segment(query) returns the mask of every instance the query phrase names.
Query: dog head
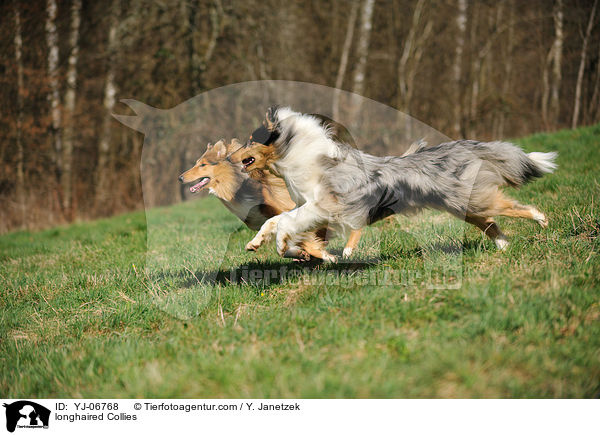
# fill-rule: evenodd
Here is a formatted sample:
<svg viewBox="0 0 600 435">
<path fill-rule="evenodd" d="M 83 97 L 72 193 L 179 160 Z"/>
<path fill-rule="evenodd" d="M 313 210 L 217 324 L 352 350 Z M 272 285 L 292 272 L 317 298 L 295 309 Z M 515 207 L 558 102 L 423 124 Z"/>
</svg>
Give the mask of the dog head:
<svg viewBox="0 0 600 435">
<path fill-rule="evenodd" d="M 266 113 L 265 119 L 260 127 L 253 131 L 249 139 L 244 147 L 234 154 L 235 160 L 241 162 L 243 172 L 250 172 L 256 170 L 267 169 L 271 163 L 275 161 L 277 156 L 274 143 L 279 137 L 280 133 L 277 118 L 277 114 L 278 106 L 270 106 Z"/>
<path fill-rule="evenodd" d="M 251 171 L 268 169 L 273 162 L 277 160 L 277 155 L 275 147 L 272 145 L 266 145 L 256 142 L 250 142 L 236 153 L 236 160 L 240 161 L 243 172 L 251 172 Z"/>
<path fill-rule="evenodd" d="M 193 183 L 190 189 L 190 193 L 196 193 L 205 188 L 214 188 L 226 174 L 226 171 L 231 167 L 231 163 L 227 158 L 229 153 L 242 147 L 242 144 L 234 138 L 228 145 L 222 139 L 213 145 L 208 144 L 207 149 L 203 155 L 198 159 L 193 167 L 183 173 L 179 177 L 179 181 L 186 184 Z"/>
</svg>

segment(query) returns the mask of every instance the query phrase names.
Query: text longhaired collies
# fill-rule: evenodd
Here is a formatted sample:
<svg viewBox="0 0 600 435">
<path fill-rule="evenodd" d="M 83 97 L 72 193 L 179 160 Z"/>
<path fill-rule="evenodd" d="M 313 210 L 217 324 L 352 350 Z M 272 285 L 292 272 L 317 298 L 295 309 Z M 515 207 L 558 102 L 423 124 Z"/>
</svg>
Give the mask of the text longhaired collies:
<svg viewBox="0 0 600 435">
<path fill-rule="evenodd" d="M 272 107 L 268 109 L 265 124 L 254 132 L 240 157 L 246 171 L 267 168 L 284 179 L 297 208 L 267 220 L 250 245 L 259 245 L 276 231 L 277 248 L 280 256 L 295 245 L 299 233 L 327 225 L 337 226 L 346 229 L 358 229 L 392 214 L 413 212 L 426 207 L 444 210 L 478 227 L 495 242 L 498 248 L 504 249 L 509 243 L 492 217 L 500 215 L 533 219 L 543 227 L 547 226 L 546 216 L 533 206 L 520 204 L 501 193 L 500 186 L 519 187 L 532 179 L 554 170 L 557 153 L 526 153 L 516 145 L 505 142 L 484 142 L 460 140 L 420 149 L 402 157 L 375 157 L 332 139 L 330 133 L 314 117 L 285 108 Z M 334 256 L 323 258 L 334 262 Z"/>
</svg>

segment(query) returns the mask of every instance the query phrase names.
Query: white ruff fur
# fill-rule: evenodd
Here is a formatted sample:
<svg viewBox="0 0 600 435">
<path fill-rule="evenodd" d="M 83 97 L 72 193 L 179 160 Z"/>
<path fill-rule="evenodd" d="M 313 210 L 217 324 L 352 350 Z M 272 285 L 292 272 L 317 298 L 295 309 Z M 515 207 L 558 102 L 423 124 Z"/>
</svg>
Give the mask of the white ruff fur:
<svg viewBox="0 0 600 435">
<path fill-rule="evenodd" d="M 318 206 L 326 194 L 323 188 L 323 171 L 321 163 L 324 157 L 333 158 L 339 157 L 339 147 L 330 137 L 328 131 L 322 127 L 317 119 L 310 116 L 303 115 L 288 108 L 282 108 L 278 110 L 278 119 L 284 130 L 298 132 L 290 139 L 286 154 L 273 164 L 275 171 L 283 176 L 292 200 L 297 204 L 298 208 L 282 214 L 277 225 L 277 244 L 278 252 L 282 255 L 289 249 L 296 246 L 298 241 L 295 235 L 302 232 L 301 228 L 308 228 L 316 226 L 329 224 L 345 235 L 350 229 L 341 223 L 331 219 L 329 212 Z M 325 261 L 336 261 L 334 256 L 324 258 Z M 349 249 L 344 257 L 349 256 L 353 250 Z"/>
<path fill-rule="evenodd" d="M 275 170 L 283 176 L 292 199 L 299 207 L 307 202 L 317 201 L 321 198 L 323 172 L 319 163 L 324 156 L 334 158 L 339 154 L 338 147 L 321 126 L 317 119 L 309 116 L 305 116 L 288 108 L 278 109 L 278 114 L 281 124 L 291 131 L 301 132 L 290 140 L 288 151 L 285 156 L 273 164 Z"/>
<path fill-rule="evenodd" d="M 320 224 L 325 225 L 329 223 L 337 230 L 346 235 L 348 227 L 335 222 L 331 222 L 329 213 L 317 205 L 323 198 L 324 192 L 322 187 L 323 171 L 320 162 L 324 157 L 334 158 L 339 155 L 339 149 L 335 142 L 329 137 L 329 132 L 321 127 L 317 119 L 294 111 L 289 108 L 280 108 L 277 113 L 279 122 L 286 130 L 300 132 L 292 137 L 289 143 L 288 152 L 280 159 L 272 165 L 274 172 L 282 175 L 292 199 L 299 207 L 267 220 L 259 232 L 248 245 L 259 246 L 270 239 L 272 234 L 277 233 L 277 247 L 280 255 L 284 255 L 287 250 L 295 248 L 299 240 L 296 235 L 301 232 L 300 227 L 316 227 Z M 335 261 L 335 256 L 325 256 L 323 261 Z M 348 249 L 345 256 L 349 256 L 353 249 Z M 288 237 L 291 238 L 286 241 L 282 240 Z"/>
</svg>

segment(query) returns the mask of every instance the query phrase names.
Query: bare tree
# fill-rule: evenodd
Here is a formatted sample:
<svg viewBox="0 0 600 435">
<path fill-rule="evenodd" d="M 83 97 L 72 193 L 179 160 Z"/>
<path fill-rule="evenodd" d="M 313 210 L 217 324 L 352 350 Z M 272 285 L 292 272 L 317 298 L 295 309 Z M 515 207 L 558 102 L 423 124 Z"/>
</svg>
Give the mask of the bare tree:
<svg viewBox="0 0 600 435">
<path fill-rule="evenodd" d="M 494 120 L 493 131 L 493 136 L 496 138 L 502 138 L 504 134 L 507 100 L 508 102 L 507 94 L 508 95 L 510 89 L 513 64 L 513 54 L 515 34 L 515 22 L 514 11 L 515 5 L 513 0 L 508 0 L 507 6 L 508 10 L 508 29 L 507 36 L 503 58 L 504 72 L 504 76 L 502 80 L 501 93 L 500 99 L 501 103 L 497 115 Z"/>
<path fill-rule="evenodd" d="M 462 71 L 463 57 L 465 41 L 467 14 L 467 0 L 458 0 L 458 11 L 456 17 L 456 23 L 457 29 L 454 61 L 453 68 L 454 96 L 453 106 L 454 110 L 453 123 L 453 130 L 455 135 L 460 135 L 462 130 L 461 126 L 462 122 L 462 81 Z"/>
<path fill-rule="evenodd" d="M 514 22 L 512 19 L 506 20 L 503 17 L 503 7 L 499 6 L 495 15 L 490 15 L 488 27 L 486 31 L 482 32 L 485 36 L 484 43 L 479 45 L 479 50 L 472 54 L 471 79 L 471 90 L 469 110 L 469 121 L 468 128 L 462 126 L 469 135 L 473 134 L 474 121 L 477 119 L 479 104 L 479 97 L 481 90 L 484 86 L 489 74 L 484 67 L 487 65 L 488 71 L 491 67 L 491 54 L 496 40 L 505 32 L 509 31 L 509 41 L 512 37 L 511 32 L 514 26 Z M 476 6 L 473 16 L 477 22 L 478 10 Z M 475 39 L 474 25 L 472 28 L 472 39 Z M 508 85 L 503 90 L 503 95 L 508 92 Z M 509 76 L 511 67 L 507 70 L 505 64 L 505 70 Z"/>
<path fill-rule="evenodd" d="M 462 129 L 462 134 L 467 137 L 472 136 L 475 132 L 473 131 L 477 117 L 477 113 L 479 100 L 480 84 L 483 74 L 483 69 L 484 63 L 491 52 L 492 43 L 493 39 L 492 26 L 488 24 L 488 28 L 485 28 L 483 23 L 484 19 L 484 14 L 480 12 L 480 4 L 475 2 L 472 8 L 473 10 L 472 14 L 469 39 L 476 42 L 478 34 L 479 27 L 484 27 L 481 32 L 484 36 L 483 41 L 485 41 L 476 52 L 471 54 L 470 77 L 470 91 L 468 105 L 466 98 L 464 101 L 464 110 L 461 114 L 464 118 Z"/>
<path fill-rule="evenodd" d="M 192 96 L 197 94 L 200 90 L 201 86 L 201 63 L 196 41 L 198 32 L 196 28 L 198 11 L 200 5 L 198 0 L 183 0 L 183 4 L 185 16 L 184 21 L 184 25 L 187 30 L 187 41 L 189 70 L 190 76 L 190 89 Z"/>
<path fill-rule="evenodd" d="M 547 129 L 551 125 L 555 125 L 559 115 L 560 110 L 559 99 L 559 94 L 562 78 L 562 55 L 564 39 L 564 22 L 563 5 L 562 0 L 556 0 L 553 11 L 553 15 L 555 35 L 553 43 L 548 53 L 543 71 L 542 82 L 542 120 Z M 549 77 L 549 69 L 552 69 L 552 81 Z"/>
<path fill-rule="evenodd" d="M 594 22 L 594 18 L 598 1 L 599 0 L 595 0 L 591 11 L 586 31 L 584 36 L 581 53 L 576 85 L 574 106 L 571 127 L 576 128 L 577 126 L 581 103 L 581 94 L 583 78 L 586 60 L 587 48 Z"/>
<path fill-rule="evenodd" d="M 414 87 L 414 79 L 420 62 L 423 55 L 424 46 L 430 35 L 432 30 L 433 24 L 431 20 L 427 20 L 426 24 L 422 26 L 423 18 L 423 12 L 426 5 L 426 0 L 417 0 L 413 14 L 410 28 L 403 47 L 402 53 L 398 62 L 398 86 L 399 90 L 398 101 L 398 108 L 404 112 L 408 112 L 412 98 Z"/>
<path fill-rule="evenodd" d="M 332 110 L 334 119 L 339 119 L 339 108 L 341 88 L 343 84 L 343 80 L 346 73 L 347 65 L 355 28 L 358 8 L 359 6 L 360 0 L 353 0 L 349 18 L 347 25 L 346 33 L 336 79 L 333 100 Z"/>
<path fill-rule="evenodd" d="M 564 35 L 563 27 L 564 27 L 563 5 L 562 0 L 557 0 L 554 12 L 554 19 L 556 36 L 555 41 L 555 48 L 553 66 L 553 82 L 551 88 L 550 111 L 551 121 L 554 125 L 558 119 L 560 111 L 559 96 L 562 78 L 562 58 Z"/>
<path fill-rule="evenodd" d="M 370 36 L 372 25 L 372 21 L 374 5 L 374 0 L 364 0 L 363 3 L 361 13 L 361 22 L 357 44 L 357 55 L 358 59 L 354 71 L 353 86 L 352 90 L 354 94 L 360 95 L 364 95 L 364 85 L 365 79 Z M 358 98 L 353 103 L 353 110 L 356 114 L 358 110 Z"/>
<path fill-rule="evenodd" d="M 594 88 L 588 109 L 588 117 L 587 115 L 588 122 L 593 122 L 597 121 L 598 115 L 598 110 L 600 106 L 600 63 L 598 61 L 596 71 L 596 77 L 595 81 Z M 599 50 L 598 55 L 599 60 L 600 58 L 600 44 L 597 45 Z"/>
<path fill-rule="evenodd" d="M 218 38 L 221 34 L 223 29 L 223 9 L 220 0 L 214 0 L 211 5 L 209 15 L 211 26 L 209 39 L 204 52 L 199 49 L 199 38 L 206 34 L 198 29 L 198 25 L 200 2 L 197 0 L 192 0 L 188 2 L 184 2 L 185 11 L 187 16 L 186 24 L 187 30 L 187 41 L 191 82 L 191 90 L 194 95 L 201 91 L 205 88 L 203 75 L 213 55 L 217 42 Z M 188 3 L 186 8 L 185 3 Z"/>
<path fill-rule="evenodd" d="M 17 178 L 16 189 L 21 225 L 26 225 L 26 214 L 24 182 L 24 153 L 22 139 L 23 117 L 23 107 L 24 77 L 22 54 L 22 36 L 21 21 L 18 2 L 14 0 L 13 5 L 14 9 L 15 29 L 14 43 L 15 47 L 15 62 L 17 66 L 17 111 L 16 134 L 17 162 Z"/>
<path fill-rule="evenodd" d="M 98 147 L 98 161 L 96 171 L 96 201 L 100 206 L 105 201 L 109 174 L 111 128 L 112 114 L 115 103 L 116 88 L 115 81 L 115 67 L 118 38 L 118 20 L 119 0 L 113 0 L 110 4 L 109 17 L 109 23 L 107 49 L 107 68 L 104 89 L 103 104 L 104 112 L 101 132 Z"/>
<path fill-rule="evenodd" d="M 488 75 L 486 71 L 493 62 L 492 56 L 493 52 L 493 45 L 495 41 L 502 32 L 511 27 L 511 24 L 506 22 L 503 18 L 503 4 L 499 3 L 496 10 L 496 14 L 488 14 L 488 27 L 481 32 L 485 37 L 484 42 L 476 53 L 472 55 L 471 76 L 471 86 L 470 101 L 468 113 L 468 122 L 464 128 L 468 137 L 476 134 L 475 127 L 475 122 L 478 118 L 479 102 L 480 94 Z M 474 4 L 473 20 L 471 40 L 476 40 L 477 30 L 476 23 L 480 23 L 484 21 L 484 14 L 480 12 L 479 4 Z"/>
<path fill-rule="evenodd" d="M 60 132 L 61 124 L 61 110 L 60 105 L 58 67 L 59 58 L 58 35 L 56 24 L 57 10 L 57 5 L 56 0 L 47 0 L 46 9 L 47 16 L 45 25 L 46 35 L 46 40 L 48 51 L 47 61 L 49 84 L 50 91 L 48 97 L 50 102 L 51 122 L 51 134 L 54 148 L 55 158 L 55 168 L 58 180 L 62 173 L 62 144 Z"/>
<path fill-rule="evenodd" d="M 71 6 L 71 18 L 69 40 L 69 47 L 70 51 L 68 60 L 67 83 L 65 94 L 65 125 L 63 131 L 63 168 L 61 181 L 63 193 L 63 208 L 69 216 L 72 215 L 72 182 L 73 176 L 72 172 L 73 154 L 74 110 L 75 112 L 77 76 L 77 65 L 79 53 L 79 33 L 81 10 L 81 0 L 73 0 Z"/>
</svg>

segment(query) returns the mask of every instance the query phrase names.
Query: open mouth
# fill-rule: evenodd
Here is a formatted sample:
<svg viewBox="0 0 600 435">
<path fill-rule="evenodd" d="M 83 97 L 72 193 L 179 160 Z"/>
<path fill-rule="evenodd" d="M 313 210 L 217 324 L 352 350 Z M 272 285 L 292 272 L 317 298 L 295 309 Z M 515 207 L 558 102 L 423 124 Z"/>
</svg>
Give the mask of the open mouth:
<svg viewBox="0 0 600 435">
<path fill-rule="evenodd" d="M 196 184 L 192 185 L 189 189 L 191 193 L 195 193 L 202 189 L 210 180 L 210 178 L 208 177 L 201 177 Z"/>
<path fill-rule="evenodd" d="M 242 162 L 243 168 L 246 169 L 255 162 L 255 158 L 253 157 L 249 157 L 242 160 Z"/>
</svg>

